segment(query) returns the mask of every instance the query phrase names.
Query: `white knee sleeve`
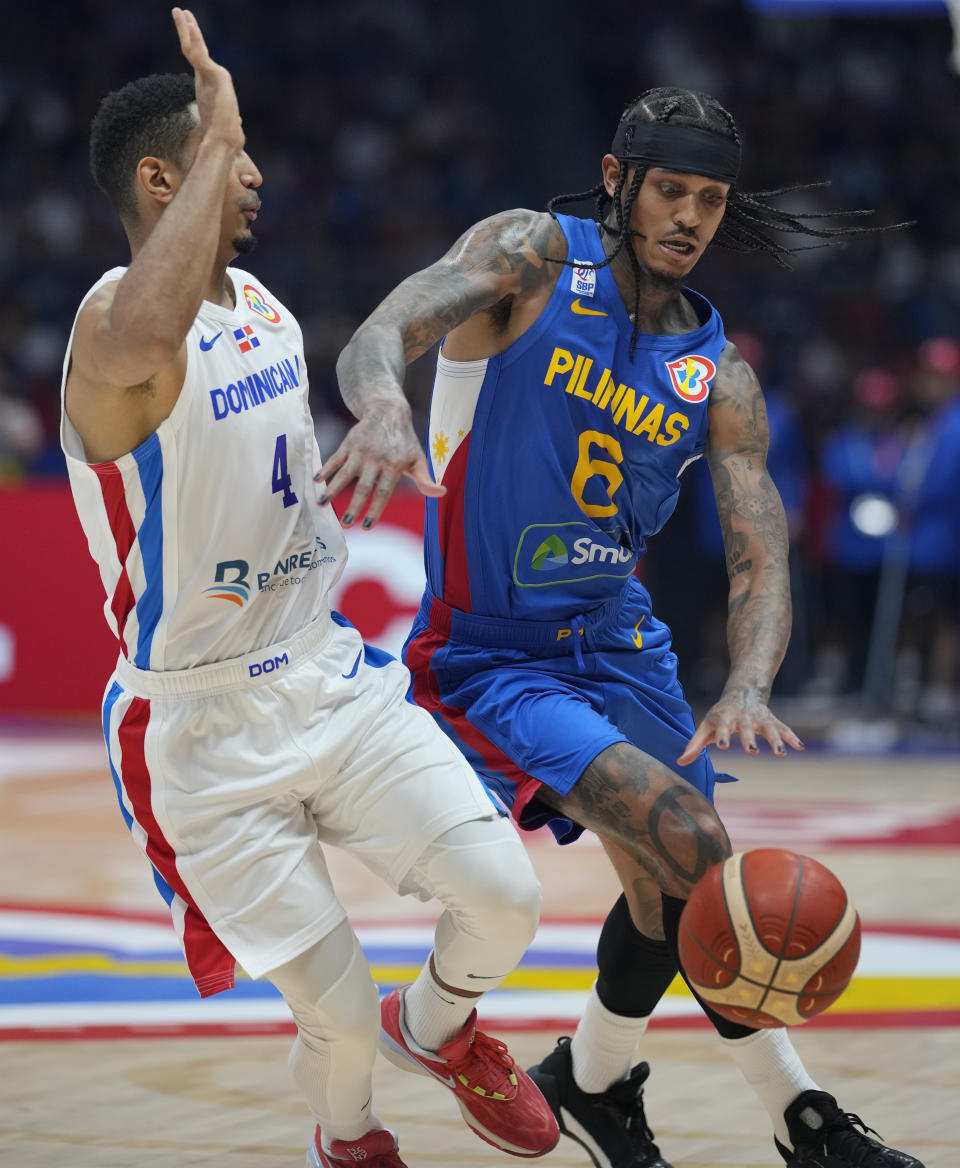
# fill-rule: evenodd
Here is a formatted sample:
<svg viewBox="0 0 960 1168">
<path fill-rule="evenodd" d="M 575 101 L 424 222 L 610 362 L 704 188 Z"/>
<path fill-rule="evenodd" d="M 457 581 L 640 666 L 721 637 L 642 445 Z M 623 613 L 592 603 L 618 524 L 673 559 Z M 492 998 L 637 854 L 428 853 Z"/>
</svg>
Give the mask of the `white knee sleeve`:
<svg viewBox="0 0 960 1168">
<path fill-rule="evenodd" d="M 515 967 L 535 934 L 540 912 L 540 885 L 515 828 L 504 818 L 469 821 L 452 829 L 428 846 L 404 882 L 404 890 L 439 899 L 446 909 L 438 922 L 435 939 L 434 962 L 438 977 L 448 985 L 475 993 L 493 988 Z"/>
<path fill-rule="evenodd" d="M 371 1110 L 372 1075 L 380 1020 L 378 992 L 364 955 L 348 921 L 343 921 L 327 936 L 301 955 L 267 975 L 280 991 L 292 1011 L 299 1031 L 291 1051 L 288 1065 L 327 1141 L 334 1139 L 355 1140 L 379 1124 Z"/>
</svg>

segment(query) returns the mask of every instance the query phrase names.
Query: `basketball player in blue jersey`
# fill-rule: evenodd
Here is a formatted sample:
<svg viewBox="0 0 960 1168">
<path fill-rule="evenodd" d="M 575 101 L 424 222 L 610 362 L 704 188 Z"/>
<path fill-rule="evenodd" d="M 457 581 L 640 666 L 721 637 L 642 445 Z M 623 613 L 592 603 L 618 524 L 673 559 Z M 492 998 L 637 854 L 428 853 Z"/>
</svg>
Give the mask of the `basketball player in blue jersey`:
<svg viewBox="0 0 960 1168">
<path fill-rule="evenodd" d="M 278 986 L 298 1026 L 289 1067 L 317 1123 L 306 1159 L 310 1168 L 403 1168 L 395 1137 L 372 1110 L 372 1074 L 381 1022 L 378 990 L 329 877 L 320 843 L 344 847 L 397 891 L 443 902 L 433 952 L 405 996 L 391 1051 L 393 1059 L 449 1088 L 469 1126 L 486 1142 L 515 1155 L 540 1156 L 555 1146 L 560 1132 L 543 1096 L 501 1043 L 476 1030 L 476 999 L 513 970 L 537 928 L 540 888 L 518 837 L 463 758 L 427 714 L 406 699 L 410 676 L 400 663 L 363 643 L 357 631 L 329 608 L 328 592 L 342 571 L 347 552 L 337 520 L 316 508 L 318 453 L 312 429 L 301 329 L 288 309 L 252 275 L 227 265 L 251 248 L 262 177 L 248 154 L 230 73 L 211 60 L 193 15 L 173 9 L 182 51 L 195 74 L 150 76 L 105 97 L 90 136 L 93 175 L 119 211 L 133 258 L 100 278 L 79 309 L 64 365 L 61 435 L 77 508 L 107 592 L 105 613 L 122 651 L 104 699 L 103 724 L 111 771 L 127 825 L 152 865 L 155 883 L 167 902 L 200 995 L 232 988 L 236 964 Z M 423 460 L 414 474 L 424 491 L 436 492 Z"/>
<path fill-rule="evenodd" d="M 701 875 L 731 849 L 711 801 L 716 776 L 705 748 L 727 749 L 735 734 L 751 754 L 764 739 L 781 758 L 802 743 L 767 707 L 770 687 L 787 645 L 791 618 L 784 511 L 764 466 L 769 432 L 758 378 L 725 336 L 717 310 L 683 283 L 711 241 L 785 258 L 777 231 L 802 232 L 824 242 L 851 232 L 779 211 L 764 198 L 739 192 L 740 137 L 732 118 L 713 98 L 682 89 L 648 90 L 624 112 L 595 190 L 552 200 L 547 213 L 513 210 L 475 225 L 436 264 L 400 283 L 358 330 L 337 362 L 343 398 L 358 420 L 323 471 L 328 497 L 356 482 L 342 522 L 375 523 L 400 473 L 416 473 L 418 453 L 402 388 L 405 365 L 442 338 L 430 418 L 429 455 L 442 495 L 428 498 L 425 543 L 428 588 L 405 650 L 417 701 L 433 715 L 524 829 L 548 824 L 561 844 L 589 829 L 597 833 L 624 888 L 600 932 L 597 981 L 577 1030 L 531 1071 L 567 1134 L 584 1146 L 597 1168 L 667 1168 L 645 1119 L 641 1092 L 650 1068 L 630 1065 L 649 1016 L 678 970 L 677 932 L 684 901 Z M 673 511 L 684 467 L 702 455 L 708 459 L 724 534 L 729 578 L 730 678 L 698 729 L 681 691 L 669 639 L 634 572 L 647 540 Z M 922 1168 L 918 1160 L 880 1144 L 810 1078 L 783 1030 L 752 1031 L 703 1007 L 772 1118 L 776 1148 L 792 1168 Z M 596 221 L 555 214 L 558 204 L 597 198 Z"/>
</svg>

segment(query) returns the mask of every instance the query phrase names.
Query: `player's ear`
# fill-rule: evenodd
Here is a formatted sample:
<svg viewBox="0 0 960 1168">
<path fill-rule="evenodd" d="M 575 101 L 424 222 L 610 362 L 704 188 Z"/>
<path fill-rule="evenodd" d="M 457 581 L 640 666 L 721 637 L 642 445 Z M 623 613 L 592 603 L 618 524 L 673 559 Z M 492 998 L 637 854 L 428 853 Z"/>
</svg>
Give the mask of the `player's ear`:
<svg viewBox="0 0 960 1168">
<path fill-rule="evenodd" d="M 603 181 L 604 186 L 608 195 L 612 196 L 619 178 L 621 164 L 612 154 L 605 154 L 601 162 Z"/>
<path fill-rule="evenodd" d="M 170 162 L 151 156 L 146 156 L 139 161 L 136 172 L 136 183 L 143 195 L 153 201 L 165 204 L 170 201 L 182 181 L 182 177 L 178 169 Z"/>
</svg>

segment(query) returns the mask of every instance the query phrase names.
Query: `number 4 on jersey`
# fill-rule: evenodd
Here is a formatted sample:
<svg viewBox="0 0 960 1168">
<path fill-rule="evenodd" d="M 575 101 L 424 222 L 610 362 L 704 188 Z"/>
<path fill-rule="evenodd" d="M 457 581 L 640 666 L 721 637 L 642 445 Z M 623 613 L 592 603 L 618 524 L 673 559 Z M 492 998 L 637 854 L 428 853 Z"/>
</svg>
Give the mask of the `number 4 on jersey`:
<svg viewBox="0 0 960 1168">
<path fill-rule="evenodd" d="M 282 499 L 284 509 L 298 503 L 298 497 L 291 489 L 291 476 L 288 470 L 287 457 L 287 437 L 285 433 L 277 436 L 273 463 L 272 488 L 273 493 L 283 492 Z"/>
</svg>

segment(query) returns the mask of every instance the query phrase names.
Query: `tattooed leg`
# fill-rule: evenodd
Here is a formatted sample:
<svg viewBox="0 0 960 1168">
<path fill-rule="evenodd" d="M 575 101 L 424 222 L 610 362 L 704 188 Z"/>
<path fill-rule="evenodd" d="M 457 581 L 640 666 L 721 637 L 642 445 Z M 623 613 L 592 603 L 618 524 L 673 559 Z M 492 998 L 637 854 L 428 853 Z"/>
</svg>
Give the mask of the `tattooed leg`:
<svg viewBox="0 0 960 1168">
<path fill-rule="evenodd" d="M 644 937 L 660 941 L 664 940 L 661 891 L 658 883 L 627 848 L 610 838 L 600 835 L 600 841 L 617 874 L 625 895 L 633 925 Z"/>
<path fill-rule="evenodd" d="M 581 825 L 614 842 L 650 875 L 661 892 L 684 900 L 708 868 L 731 854 L 730 842 L 714 808 L 702 794 L 648 754 L 623 741 L 607 748 L 588 766 L 570 793 L 564 797 L 542 785 L 537 796 Z"/>
</svg>

